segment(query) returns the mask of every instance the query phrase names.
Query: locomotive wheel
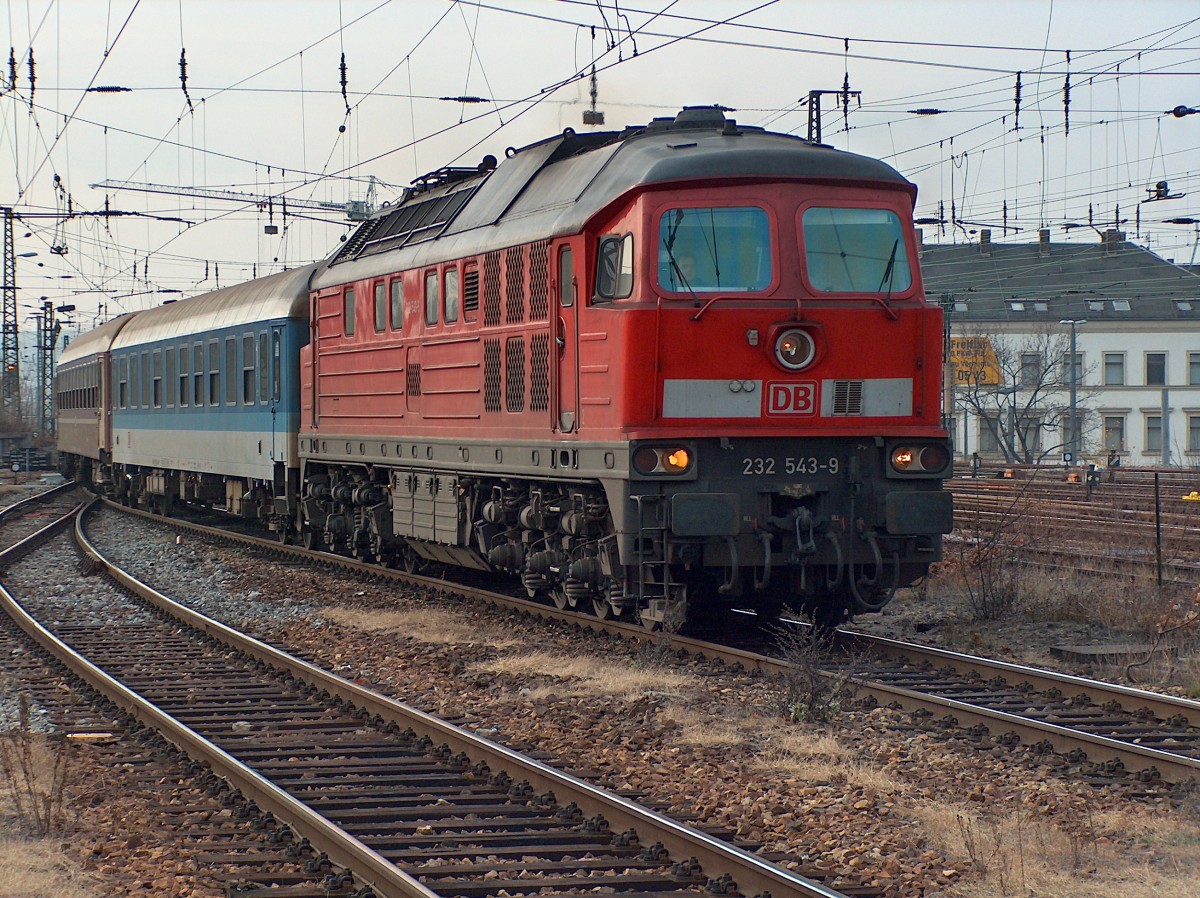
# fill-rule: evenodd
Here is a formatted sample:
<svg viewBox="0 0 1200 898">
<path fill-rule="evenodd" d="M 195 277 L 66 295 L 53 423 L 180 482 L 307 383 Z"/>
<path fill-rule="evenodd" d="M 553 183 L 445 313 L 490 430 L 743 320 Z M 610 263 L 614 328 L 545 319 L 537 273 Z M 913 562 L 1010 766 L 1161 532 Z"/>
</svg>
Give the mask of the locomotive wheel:
<svg viewBox="0 0 1200 898">
<path fill-rule="evenodd" d="M 281 524 L 276 532 L 277 541 L 282 545 L 288 545 L 290 540 L 290 526 L 285 522 Z"/>
<path fill-rule="evenodd" d="M 616 616 L 614 608 L 607 598 L 603 597 L 597 597 L 592 600 L 593 611 L 596 617 L 602 620 L 609 620 Z"/>
<path fill-rule="evenodd" d="M 304 529 L 302 536 L 302 543 L 304 547 L 309 550 L 317 550 L 321 548 L 321 532 L 310 529 Z"/>
<path fill-rule="evenodd" d="M 554 588 L 550 590 L 550 597 L 555 607 L 559 610 L 565 610 L 572 605 L 565 591 L 561 588 Z"/>
<path fill-rule="evenodd" d="M 424 566 L 424 560 L 414 551 L 407 544 L 399 551 L 399 559 L 401 567 L 406 573 L 415 574 L 419 573 Z"/>
</svg>

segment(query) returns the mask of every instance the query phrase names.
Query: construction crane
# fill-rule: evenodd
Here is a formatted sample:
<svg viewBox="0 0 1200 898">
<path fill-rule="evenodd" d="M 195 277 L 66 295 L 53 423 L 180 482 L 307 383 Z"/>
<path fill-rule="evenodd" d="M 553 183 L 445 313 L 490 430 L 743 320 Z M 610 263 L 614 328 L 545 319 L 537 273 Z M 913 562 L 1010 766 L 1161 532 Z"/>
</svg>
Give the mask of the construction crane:
<svg viewBox="0 0 1200 898">
<path fill-rule="evenodd" d="M 182 185 L 177 186 L 128 181 L 107 180 L 92 184 L 92 188 L 117 191 L 121 190 L 212 199 L 246 203 L 264 207 L 279 204 L 285 212 L 289 208 L 343 213 L 349 221 L 363 221 L 371 217 L 376 210 L 376 179 L 372 176 L 369 181 L 366 199 L 342 203 L 286 197 L 282 194 L 266 195 Z M 266 226 L 268 233 L 277 233 L 277 227 L 272 224 Z"/>
</svg>

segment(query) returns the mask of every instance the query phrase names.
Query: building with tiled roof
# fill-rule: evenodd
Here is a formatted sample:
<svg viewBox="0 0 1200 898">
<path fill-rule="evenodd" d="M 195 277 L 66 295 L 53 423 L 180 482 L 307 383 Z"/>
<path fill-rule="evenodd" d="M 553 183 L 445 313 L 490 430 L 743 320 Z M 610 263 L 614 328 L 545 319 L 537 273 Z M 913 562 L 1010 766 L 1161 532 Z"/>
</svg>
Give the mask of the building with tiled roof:
<svg viewBox="0 0 1200 898">
<path fill-rule="evenodd" d="M 1200 464 L 1200 276 L 1125 240 L 1123 232 L 1106 231 L 1096 243 L 1053 244 L 1044 230 L 1037 243 L 993 243 L 985 229 L 977 243 L 924 246 L 921 261 L 927 295 L 947 309 L 956 452 L 966 459 L 974 455 L 1023 461 L 1061 462 L 1067 454 L 1080 460 L 1105 460 L 1115 451 L 1125 465 Z M 1069 359 L 1073 334 L 1077 363 L 1073 390 Z M 1072 420 L 1079 420 L 1078 447 L 1074 446 Z"/>
</svg>

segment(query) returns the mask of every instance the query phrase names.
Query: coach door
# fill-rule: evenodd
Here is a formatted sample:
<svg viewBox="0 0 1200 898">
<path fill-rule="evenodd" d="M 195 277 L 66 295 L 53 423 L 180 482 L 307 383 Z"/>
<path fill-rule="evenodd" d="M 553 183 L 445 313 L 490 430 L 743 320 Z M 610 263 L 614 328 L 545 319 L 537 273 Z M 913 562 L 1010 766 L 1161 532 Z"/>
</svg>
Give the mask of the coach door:
<svg viewBox="0 0 1200 898">
<path fill-rule="evenodd" d="M 558 431 L 565 433 L 575 432 L 577 426 L 578 396 L 578 327 L 576 294 L 577 284 L 571 246 L 565 244 L 558 247 L 555 259 L 555 300 L 556 314 L 553 322 L 554 338 L 556 345 L 556 404 L 554 426 Z"/>
<path fill-rule="evenodd" d="M 270 396 L 269 403 L 271 412 L 272 432 L 271 458 L 275 461 L 282 461 L 286 459 L 290 427 L 287 413 L 290 403 L 285 402 L 285 390 L 288 386 L 284 381 L 282 360 L 284 335 L 282 327 L 274 326 L 270 332 L 270 379 Z"/>
</svg>

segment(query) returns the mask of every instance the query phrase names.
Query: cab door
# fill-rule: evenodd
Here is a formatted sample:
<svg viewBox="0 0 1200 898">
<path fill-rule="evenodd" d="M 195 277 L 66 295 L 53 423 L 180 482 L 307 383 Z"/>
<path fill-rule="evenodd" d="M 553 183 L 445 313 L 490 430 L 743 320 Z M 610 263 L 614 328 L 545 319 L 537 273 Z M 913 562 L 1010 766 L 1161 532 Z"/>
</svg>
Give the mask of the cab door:
<svg viewBox="0 0 1200 898">
<path fill-rule="evenodd" d="M 553 410 L 552 429 L 562 433 L 574 433 L 579 425 L 578 418 L 578 283 L 575 273 L 574 251 L 570 245 L 565 243 L 556 247 L 554 256 L 555 274 L 555 313 L 552 325 L 555 348 L 555 406 Z"/>
</svg>

